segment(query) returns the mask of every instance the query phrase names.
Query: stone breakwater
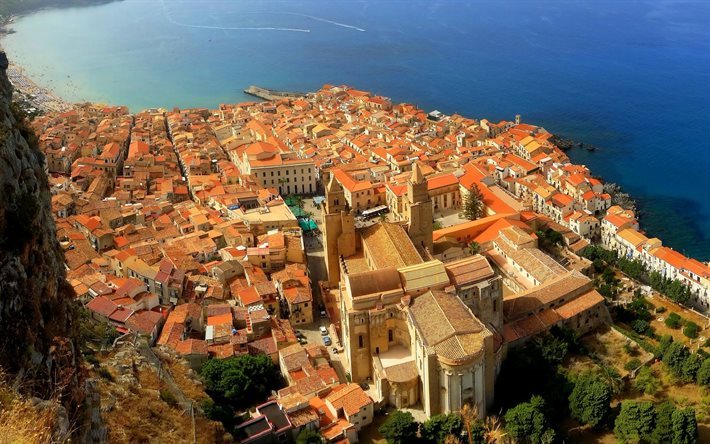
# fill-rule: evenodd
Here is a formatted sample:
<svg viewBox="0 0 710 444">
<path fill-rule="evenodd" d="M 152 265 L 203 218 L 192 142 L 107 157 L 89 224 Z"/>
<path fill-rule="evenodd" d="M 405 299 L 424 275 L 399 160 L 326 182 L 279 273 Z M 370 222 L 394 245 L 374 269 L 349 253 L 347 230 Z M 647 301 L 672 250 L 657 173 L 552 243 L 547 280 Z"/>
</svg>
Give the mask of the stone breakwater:
<svg viewBox="0 0 710 444">
<path fill-rule="evenodd" d="M 287 98 L 295 98 L 302 97 L 306 95 L 305 93 L 274 90 L 253 85 L 252 85 L 244 90 L 244 93 L 269 101 L 282 99 Z"/>
</svg>

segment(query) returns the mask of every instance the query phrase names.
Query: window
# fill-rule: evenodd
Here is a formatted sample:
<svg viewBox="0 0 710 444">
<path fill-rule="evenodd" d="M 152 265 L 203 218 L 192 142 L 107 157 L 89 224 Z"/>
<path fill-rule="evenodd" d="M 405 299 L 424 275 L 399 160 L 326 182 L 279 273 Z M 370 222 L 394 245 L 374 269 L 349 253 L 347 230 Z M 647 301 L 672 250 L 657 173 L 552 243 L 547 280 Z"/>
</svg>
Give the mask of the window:
<svg viewBox="0 0 710 444">
<path fill-rule="evenodd" d="M 388 331 L 388 342 L 393 342 L 393 331 L 394 330 L 390 329 Z"/>
<path fill-rule="evenodd" d="M 498 301 L 496 298 L 493 302 L 493 311 L 496 312 L 497 312 L 498 308 Z"/>
<path fill-rule="evenodd" d="M 363 348 L 364 346 L 364 340 L 362 335 L 358 335 L 358 346 L 359 348 Z"/>
</svg>

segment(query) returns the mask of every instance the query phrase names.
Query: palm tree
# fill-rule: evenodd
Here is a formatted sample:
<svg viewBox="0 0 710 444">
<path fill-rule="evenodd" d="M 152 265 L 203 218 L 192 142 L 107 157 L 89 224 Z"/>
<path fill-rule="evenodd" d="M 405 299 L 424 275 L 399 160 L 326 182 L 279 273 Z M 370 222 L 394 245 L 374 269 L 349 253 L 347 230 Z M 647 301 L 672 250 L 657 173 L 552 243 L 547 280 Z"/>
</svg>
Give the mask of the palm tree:
<svg viewBox="0 0 710 444">
<path fill-rule="evenodd" d="M 468 245 L 469 249 L 469 253 L 472 255 L 476 255 L 480 253 L 481 249 L 479 242 L 473 241 Z"/>
<path fill-rule="evenodd" d="M 473 408 L 468 404 L 465 404 L 460 412 L 464 427 L 465 435 L 467 444 L 480 444 L 482 439 L 484 443 L 488 444 L 503 443 L 506 435 L 503 429 L 501 420 L 496 416 L 492 416 L 486 417 L 484 421 L 479 420 L 477 410 Z M 451 441 L 452 444 L 461 440 Z"/>
</svg>

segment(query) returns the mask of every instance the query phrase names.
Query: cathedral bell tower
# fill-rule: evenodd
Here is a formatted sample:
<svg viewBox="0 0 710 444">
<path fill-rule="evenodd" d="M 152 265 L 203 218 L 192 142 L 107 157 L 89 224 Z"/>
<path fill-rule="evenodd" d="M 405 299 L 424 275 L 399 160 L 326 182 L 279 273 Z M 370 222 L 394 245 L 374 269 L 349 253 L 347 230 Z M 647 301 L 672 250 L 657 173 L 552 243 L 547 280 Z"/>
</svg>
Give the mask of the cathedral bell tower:
<svg viewBox="0 0 710 444">
<path fill-rule="evenodd" d="M 325 261 L 328 277 L 328 281 L 331 286 L 337 285 L 340 280 L 340 260 L 356 254 L 356 241 L 353 211 L 348 209 L 344 191 L 340 183 L 332 176 L 326 188 L 326 197 L 323 218 L 323 244 L 325 256 Z"/>
<path fill-rule="evenodd" d="M 408 233 L 414 245 L 419 249 L 427 249 L 430 253 L 433 252 L 433 212 L 432 203 L 429 196 L 427 182 L 418 164 L 415 162 L 412 170 L 412 174 L 408 182 L 407 205 L 408 227 Z"/>
</svg>

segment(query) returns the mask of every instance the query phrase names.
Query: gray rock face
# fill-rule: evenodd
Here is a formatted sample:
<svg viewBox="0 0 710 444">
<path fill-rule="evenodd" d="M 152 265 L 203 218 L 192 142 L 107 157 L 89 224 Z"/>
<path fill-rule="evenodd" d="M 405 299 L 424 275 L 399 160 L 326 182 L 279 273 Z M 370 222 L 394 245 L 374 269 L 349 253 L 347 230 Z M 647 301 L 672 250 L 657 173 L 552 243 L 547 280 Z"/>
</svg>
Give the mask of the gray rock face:
<svg viewBox="0 0 710 444">
<path fill-rule="evenodd" d="M 66 282 L 63 254 L 56 239 L 56 230 L 51 211 L 50 191 L 44 168 L 44 156 L 33 142 L 33 134 L 11 102 L 12 89 L 6 75 L 7 57 L 0 51 L 0 367 L 10 375 L 22 373 L 35 383 L 29 389 L 33 394 L 45 398 L 55 394 L 59 386 L 73 392 L 78 385 L 78 369 L 70 336 L 72 327 L 70 303 L 74 292 Z"/>
</svg>

